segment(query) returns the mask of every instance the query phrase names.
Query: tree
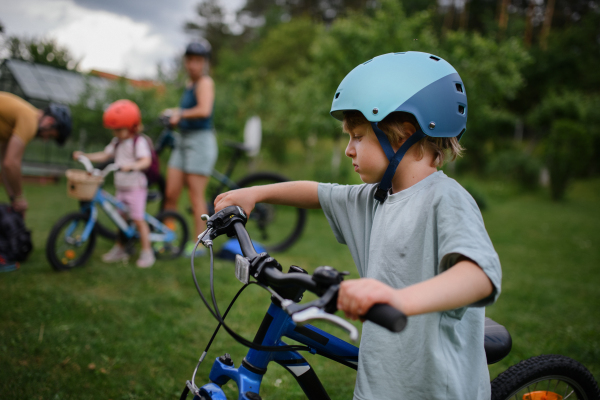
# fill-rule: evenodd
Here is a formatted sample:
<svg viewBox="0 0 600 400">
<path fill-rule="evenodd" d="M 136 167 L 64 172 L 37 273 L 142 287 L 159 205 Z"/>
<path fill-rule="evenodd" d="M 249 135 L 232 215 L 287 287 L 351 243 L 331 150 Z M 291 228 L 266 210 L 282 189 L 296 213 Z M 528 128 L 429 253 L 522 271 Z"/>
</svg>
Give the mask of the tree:
<svg viewBox="0 0 600 400">
<path fill-rule="evenodd" d="M 59 45 L 55 39 L 49 38 L 20 38 L 16 36 L 9 36 L 3 45 L 4 49 L 8 54 L 10 58 L 32 62 L 47 65 L 62 69 L 75 70 L 80 62 L 76 61 L 67 48 Z"/>
<path fill-rule="evenodd" d="M 552 198 L 556 201 L 563 199 L 568 185 L 572 179 L 583 171 L 587 166 L 592 154 L 592 148 L 593 140 L 591 136 L 584 125 L 576 121 L 567 119 L 558 119 L 553 121 L 550 133 L 545 142 L 545 153 L 547 160 L 550 173 L 550 185 Z"/>
</svg>

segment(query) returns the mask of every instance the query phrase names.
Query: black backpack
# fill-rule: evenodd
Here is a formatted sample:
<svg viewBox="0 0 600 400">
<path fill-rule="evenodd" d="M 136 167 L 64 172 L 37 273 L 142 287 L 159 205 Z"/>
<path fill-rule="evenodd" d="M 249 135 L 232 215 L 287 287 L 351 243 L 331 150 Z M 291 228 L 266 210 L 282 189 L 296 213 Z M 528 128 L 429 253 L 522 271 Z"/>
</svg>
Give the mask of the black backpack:
<svg viewBox="0 0 600 400">
<path fill-rule="evenodd" d="M 26 228 L 22 215 L 14 211 L 11 206 L 4 204 L 0 204 L 0 256 L 9 261 L 16 261 L 20 262 L 25 261 L 28 256 L 31 252 L 33 248 L 31 237 L 31 232 Z"/>
</svg>

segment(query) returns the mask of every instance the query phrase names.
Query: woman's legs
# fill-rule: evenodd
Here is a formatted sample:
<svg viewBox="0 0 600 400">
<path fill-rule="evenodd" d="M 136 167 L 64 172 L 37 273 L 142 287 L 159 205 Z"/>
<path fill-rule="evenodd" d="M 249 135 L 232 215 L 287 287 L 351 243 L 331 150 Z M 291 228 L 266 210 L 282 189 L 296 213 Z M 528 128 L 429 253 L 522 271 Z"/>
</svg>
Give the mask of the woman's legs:
<svg viewBox="0 0 600 400">
<path fill-rule="evenodd" d="M 177 210 L 178 200 L 182 190 L 184 182 L 184 177 L 185 175 L 183 171 L 179 169 L 171 167 L 168 167 L 167 172 L 166 185 L 164 207 L 167 210 Z"/>
<path fill-rule="evenodd" d="M 206 223 L 201 219 L 201 215 L 208 212 L 205 199 L 205 190 L 209 180 L 209 177 L 204 175 L 190 174 L 185 174 L 185 180 L 189 189 L 190 200 L 194 213 L 194 217 L 196 237 L 206 229 Z"/>
</svg>

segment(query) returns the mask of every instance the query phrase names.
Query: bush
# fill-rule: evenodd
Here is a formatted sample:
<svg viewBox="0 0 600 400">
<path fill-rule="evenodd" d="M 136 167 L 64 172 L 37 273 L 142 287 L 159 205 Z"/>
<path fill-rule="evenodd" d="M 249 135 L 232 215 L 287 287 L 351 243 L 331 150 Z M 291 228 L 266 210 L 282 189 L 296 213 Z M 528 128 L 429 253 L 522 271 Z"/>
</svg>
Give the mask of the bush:
<svg viewBox="0 0 600 400">
<path fill-rule="evenodd" d="M 521 188 L 525 190 L 531 190 L 536 189 L 539 185 L 539 178 L 542 165 L 541 161 L 531 155 L 519 150 L 507 150 L 498 153 L 490 162 L 488 168 L 488 172 L 492 175 L 504 178 L 518 183 Z"/>
<path fill-rule="evenodd" d="M 470 185 L 463 185 L 464 189 L 468 191 L 469 193 L 473 198 L 481 211 L 483 211 L 487 209 L 488 205 L 487 199 L 485 195 L 480 191 L 476 188 Z"/>
<path fill-rule="evenodd" d="M 553 122 L 550 133 L 545 142 L 545 153 L 550 173 L 550 179 L 551 195 L 554 200 L 561 200 L 564 196 L 568 185 L 573 177 L 584 172 L 590 161 L 593 149 L 593 138 L 582 124 L 572 120 L 564 119 L 558 119 Z"/>
</svg>

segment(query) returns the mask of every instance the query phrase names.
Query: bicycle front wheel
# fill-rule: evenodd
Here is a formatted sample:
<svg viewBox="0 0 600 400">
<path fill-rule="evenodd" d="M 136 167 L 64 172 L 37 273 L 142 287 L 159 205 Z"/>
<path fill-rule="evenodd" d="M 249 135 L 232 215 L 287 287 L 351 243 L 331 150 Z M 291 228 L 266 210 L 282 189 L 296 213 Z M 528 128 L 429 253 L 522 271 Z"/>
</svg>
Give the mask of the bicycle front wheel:
<svg viewBox="0 0 600 400">
<path fill-rule="evenodd" d="M 257 203 L 249 218 L 246 228 L 252 238 L 261 244 L 270 252 L 284 251 L 296 242 L 300 237 L 306 223 L 307 211 L 303 209 L 280 205 L 275 205 L 263 203 Z M 251 174 L 240 180 L 237 184 L 240 188 L 284 182 L 289 181 L 286 177 L 278 174 L 266 172 Z"/>
<path fill-rule="evenodd" d="M 593 400 L 600 399 L 600 390 L 592 374 L 580 363 L 568 357 L 557 355 L 542 355 L 525 360 L 511 367 L 499 375 L 491 382 L 492 400 L 561 400 L 565 399 L 576 400 Z"/>
<path fill-rule="evenodd" d="M 71 213 L 59 220 L 52 229 L 48 237 L 46 245 L 46 256 L 53 268 L 57 271 L 66 271 L 82 265 L 88 260 L 94 250 L 96 239 L 96 230 L 92 229 L 86 241 L 83 238 L 83 234 L 89 219 L 89 215 L 82 213 Z"/>
</svg>

